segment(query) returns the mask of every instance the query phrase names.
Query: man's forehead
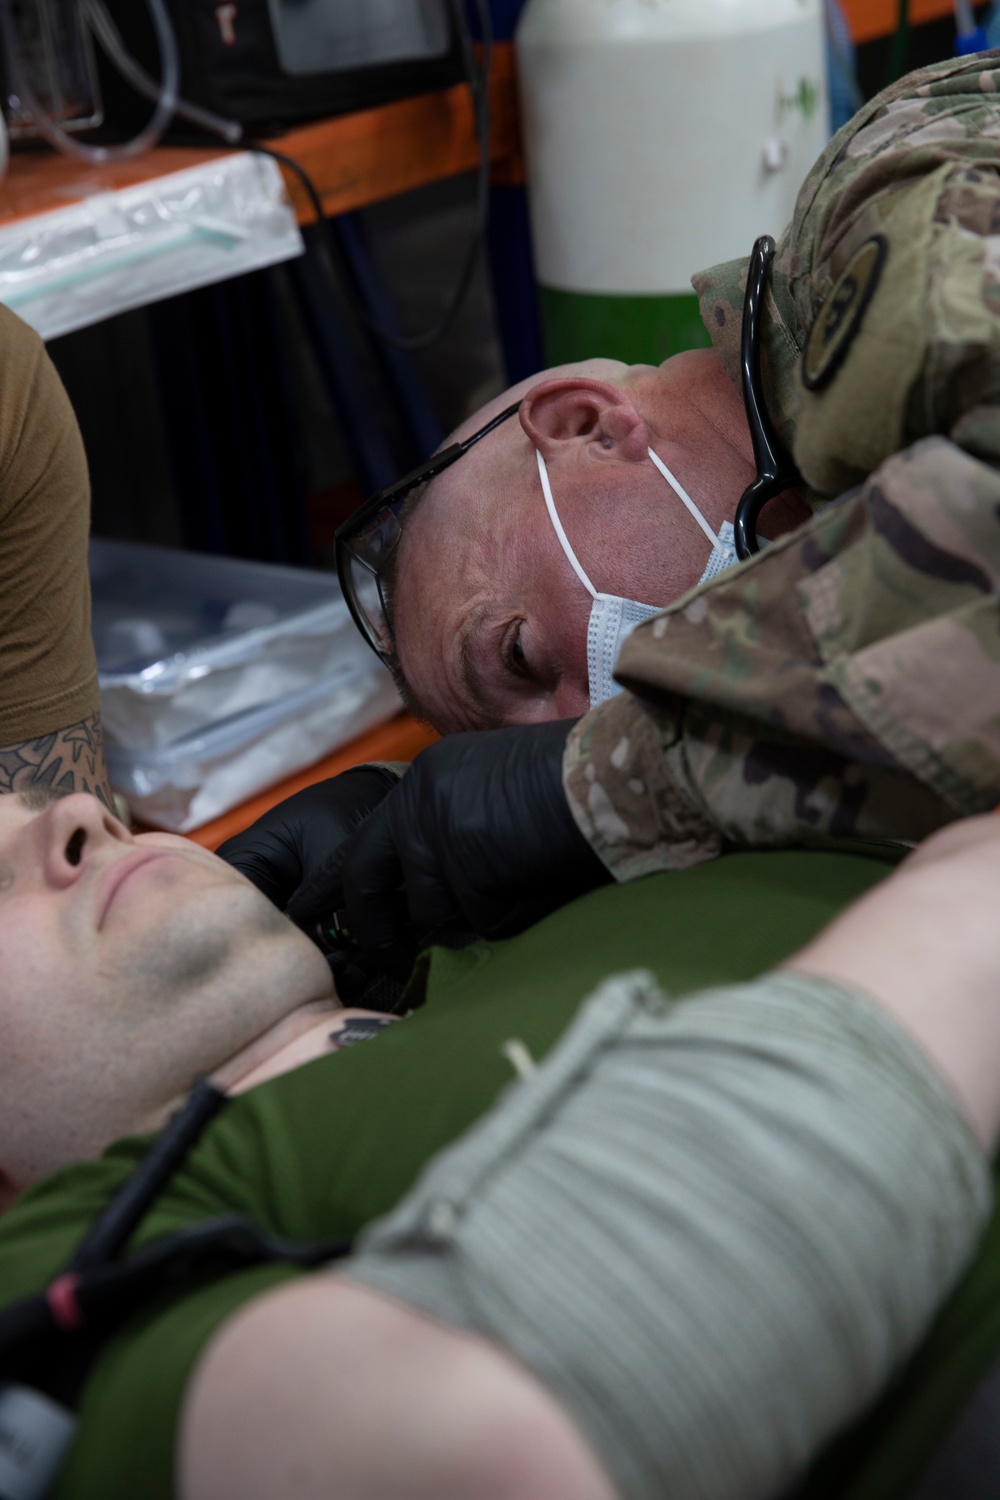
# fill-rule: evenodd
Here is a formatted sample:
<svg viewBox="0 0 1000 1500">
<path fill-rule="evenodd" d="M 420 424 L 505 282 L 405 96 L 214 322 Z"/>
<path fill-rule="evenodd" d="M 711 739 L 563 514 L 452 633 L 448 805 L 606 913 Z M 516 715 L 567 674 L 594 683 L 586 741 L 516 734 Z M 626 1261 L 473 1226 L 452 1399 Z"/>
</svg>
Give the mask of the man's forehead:
<svg viewBox="0 0 1000 1500">
<path fill-rule="evenodd" d="M 461 460 L 432 481 L 406 527 L 401 543 L 396 585 L 397 593 L 405 593 L 411 580 L 429 581 L 439 590 L 445 580 L 452 589 L 468 574 L 478 577 L 487 556 L 501 543 L 509 530 L 518 504 L 520 487 L 514 483 L 514 475 L 499 442 L 486 446 L 499 432 L 483 442 L 483 451 L 473 447 Z"/>
<path fill-rule="evenodd" d="M 479 657 L 471 653 L 470 640 L 514 607 L 519 574 L 517 558 L 522 545 L 512 513 L 518 509 L 514 497 L 506 507 L 485 494 L 470 504 L 456 491 L 445 494 L 443 489 L 415 514 L 404 538 L 395 593 L 396 644 L 403 670 L 422 709 L 437 723 L 456 723 L 456 692 L 461 699 L 464 683 L 474 672 Z"/>
</svg>

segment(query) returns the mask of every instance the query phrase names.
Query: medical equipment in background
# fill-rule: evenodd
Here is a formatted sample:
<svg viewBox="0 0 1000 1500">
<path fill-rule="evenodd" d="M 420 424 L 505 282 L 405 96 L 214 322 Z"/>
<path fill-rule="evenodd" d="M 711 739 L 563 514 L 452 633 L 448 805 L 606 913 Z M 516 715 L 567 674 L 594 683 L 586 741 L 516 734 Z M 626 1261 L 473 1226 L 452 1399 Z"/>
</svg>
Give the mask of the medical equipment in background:
<svg viewBox="0 0 1000 1500">
<path fill-rule="evenodd" d="M 177 40 L 183 96 L 194 105 L 260 134 L 299 122 L 371 106 L 460 82 L 465 73 L 457 0 L 239 0 L 239 4 L 164 0 Z M 135 0 L 104 0 L 109 17 L 120 34 L 125 49 L 148 74 L 157 72 L 157 46 L 149 15 Z M 101 66 L 109 122 L 132 129 L 140 118 L 134 92 L 121 88 L 116 74 Z"/>
<path fill-rule="evenodd" d="M 3 103 L 10 138 L 15 141 L 39 134 L 33 110 L 29 108 L 14 80 L 20 73 L 47 117 L 69 132 L 92 129 L 104 121 L 93 52 L 80 0 L 2 0 L 3 45 L 0 49 L 0 74 Z M 11 42 L 17 54 L 11 58 Z"/>
<path fill-rule="evenodd" d="M 331 574 L 95 538 L 90 545 L 93 633 L 97 657 L 107 764 L 112 788 L 124 795 L 134 816 L 146 823 L 181 833 L 197 827 L 398 713 L 401 704 L 389 673 L 375 660 L 355 630 L 337 582 Z"/>
<path fill-rule="evenodd" d="M 109 6 L 102 0 L 0 0 L 7 112 L 21 134 L 39 134 L 62 151 L 96 161 L 135 155 L 157 143 L 177 113 L 197 128 L 236 143 L 244 125 L 278 125 L 371 104 L 457 81 L 463 76 L 463 42 L 452 0 L 262 0 L 210 7 L 147 0 L 145 9 L 131 1 Z M 95 35 L 112 67 L 103 73 L 110 104 L 108 124 L 130 126 L 138 132 L 125 147 L 75 146 L 68 133 L 99 126 L 105 118 L 90 35 Z M 141 119 L 148 109 L 136 95 L 155 101 L 152 119 Z M 181 73 L 191 98 L 179 99 Z"/>
<path fill-rule="evenodd" d="M 363 323 L 393 352 L 426 348 L 445 331 L 468 292 L 486 235 L 489 216 L 489 86 L 492 32 L 488 0 L 468 0 L 482 39 L 477 58 L 464 0 L 241 0 L 241 5 L 192 6 L 184 0 L 147 0 L 145 9 L 127 0 L 0 0 L 0 61 L 7 111 L 26 133 L 40 136 L 65 154 L 98 165 L 136 156 L 157 144 L 176 117 L 199 132 L 273 157 L 298 176 L 314 207 L 328 257 L 341 261 Z M 476 228 L 452 297 L 434 324 L 416 335 L 399 330 L 353 215 L 341 215 L 333 246 L 316 186 L 297 159 L 243 134 L 377 103 L 461 80 L 469 83 L 480 155 Z M 99 124 L 105 118 L 93 65 L 92 33 L 109 65 L 104 82 L 113 95 L 107 126 L 119 130 L 130 108 L 154 106 L 152 115 L 124 145 L 94 145 L 76 140 L 70 132 Z M 409 391 L 422 441 L 435 428 L 431 448 L 441 439 L 434 422 L 421 415 L 411 375 L 396 369 Z M 223 114 L 179 93 L 183 73 L 185 92 L 218 103 Z"/>
<path fill-rule="evenodd" d="M 77 141 L 69 127 L 79 131 L 101 123 L 104 114 L 95 77 L 88 27 L 98 32 L 104 14 L 101 0 L 0 0 L 0 48 L 3 60 L 6 109 L 25 134 L 37 134 L 63 153 L 96 165 L 132 158 L 153 147 L 162 137 L 178 106 L 179 66 L 176 43 L 163 0 L 146 0 L 159 48 L 160 80 L 153 90 L 155 101 L 153 112 L 133 138 L 117 146 L 96 146 Z"/>
<path fill-rule="evenodd" d="M 49 0 L 0 0 L 6 111 L 20 133 L 40 135 L 66 153 L 97 162 L 135 155 L 157 143 L 176 116 L 235 145 L 245 127 L 260 130 L 364 107 L 458 82 L 466 75 L 468 42 L 461 0 L 241 0 L 241 4 L 193 5 L 185 0 Z M 137 132 L 125 146 L 95 147 L 74 142 L 71 134 L 103 124 L 112 129 Z M 103 92 L 97 76 L 92 37 L 100 43 Z"/>
<path fill-rule="evenodd" d="M 672 0 L 670 5 L 651 5 L 644 0 L 529 0 L 515 34 L 533 242 L 547 358 L 558 363 L 598 354 L 656 362 L 681 349 L 708 343 L 689 280 L 697 270 L 739 254 L 763 232 L 778 235 L 790 218 L 800 183 L 825 145 L 829 132 L 822 0 Z"/>
</svg>

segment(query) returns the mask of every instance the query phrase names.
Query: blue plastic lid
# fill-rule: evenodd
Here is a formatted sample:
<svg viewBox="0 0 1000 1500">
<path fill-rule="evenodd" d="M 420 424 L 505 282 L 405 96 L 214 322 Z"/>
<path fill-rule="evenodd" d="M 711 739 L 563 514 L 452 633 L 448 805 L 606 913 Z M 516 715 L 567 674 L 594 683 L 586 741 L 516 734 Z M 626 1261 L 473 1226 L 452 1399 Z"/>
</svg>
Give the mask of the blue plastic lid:
<svg viewBox="0 0 1000 1500">
<path fill-rule="evenodd" d="M 984 26 L 979 26 L 972 32 L 964 36 L 960 35 L 956 36 L 955 50 L 956 56 L 964 56 L 987 50 L 990 46 Z"/>
</svg>

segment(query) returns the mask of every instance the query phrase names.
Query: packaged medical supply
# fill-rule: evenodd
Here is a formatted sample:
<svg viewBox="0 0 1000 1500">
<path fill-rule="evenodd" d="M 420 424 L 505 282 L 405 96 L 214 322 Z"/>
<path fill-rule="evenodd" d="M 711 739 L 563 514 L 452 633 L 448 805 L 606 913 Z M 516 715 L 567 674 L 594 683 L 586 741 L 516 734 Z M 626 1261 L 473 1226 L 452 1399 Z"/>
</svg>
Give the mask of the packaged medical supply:
<svg viewBox="0 0 1000 1500">
<path fill-rule="evenodd" d="M 390 676 L 356 632 L 334 576 L 324 573 L 95 539 L 90 552 L 93 616 L 109 774 L 137 818 L 163 828 L 186 832 L 333 750 L 396 712 L 401 705 Z"/>
</svg>

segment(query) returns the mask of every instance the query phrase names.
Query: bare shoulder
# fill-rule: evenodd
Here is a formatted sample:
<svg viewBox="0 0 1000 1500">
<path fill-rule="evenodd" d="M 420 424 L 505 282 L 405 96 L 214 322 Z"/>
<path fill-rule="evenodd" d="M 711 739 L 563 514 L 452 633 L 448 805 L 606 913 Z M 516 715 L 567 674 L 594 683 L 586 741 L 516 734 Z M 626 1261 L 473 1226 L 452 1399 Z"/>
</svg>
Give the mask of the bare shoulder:
<svg viewBox="0 0 1000 1500">
<path fill-rule="evenodd" d="M 95 713 L 76 723 L 37 738 L 0 748 L 0 794 L 25 791 L 32 787 L 41 787 L 62 793 L 88 792 L 97 796 L 114 812 L 114 805 L 105 765 L 102 728 L 99 714 Z"/>
</svg>

